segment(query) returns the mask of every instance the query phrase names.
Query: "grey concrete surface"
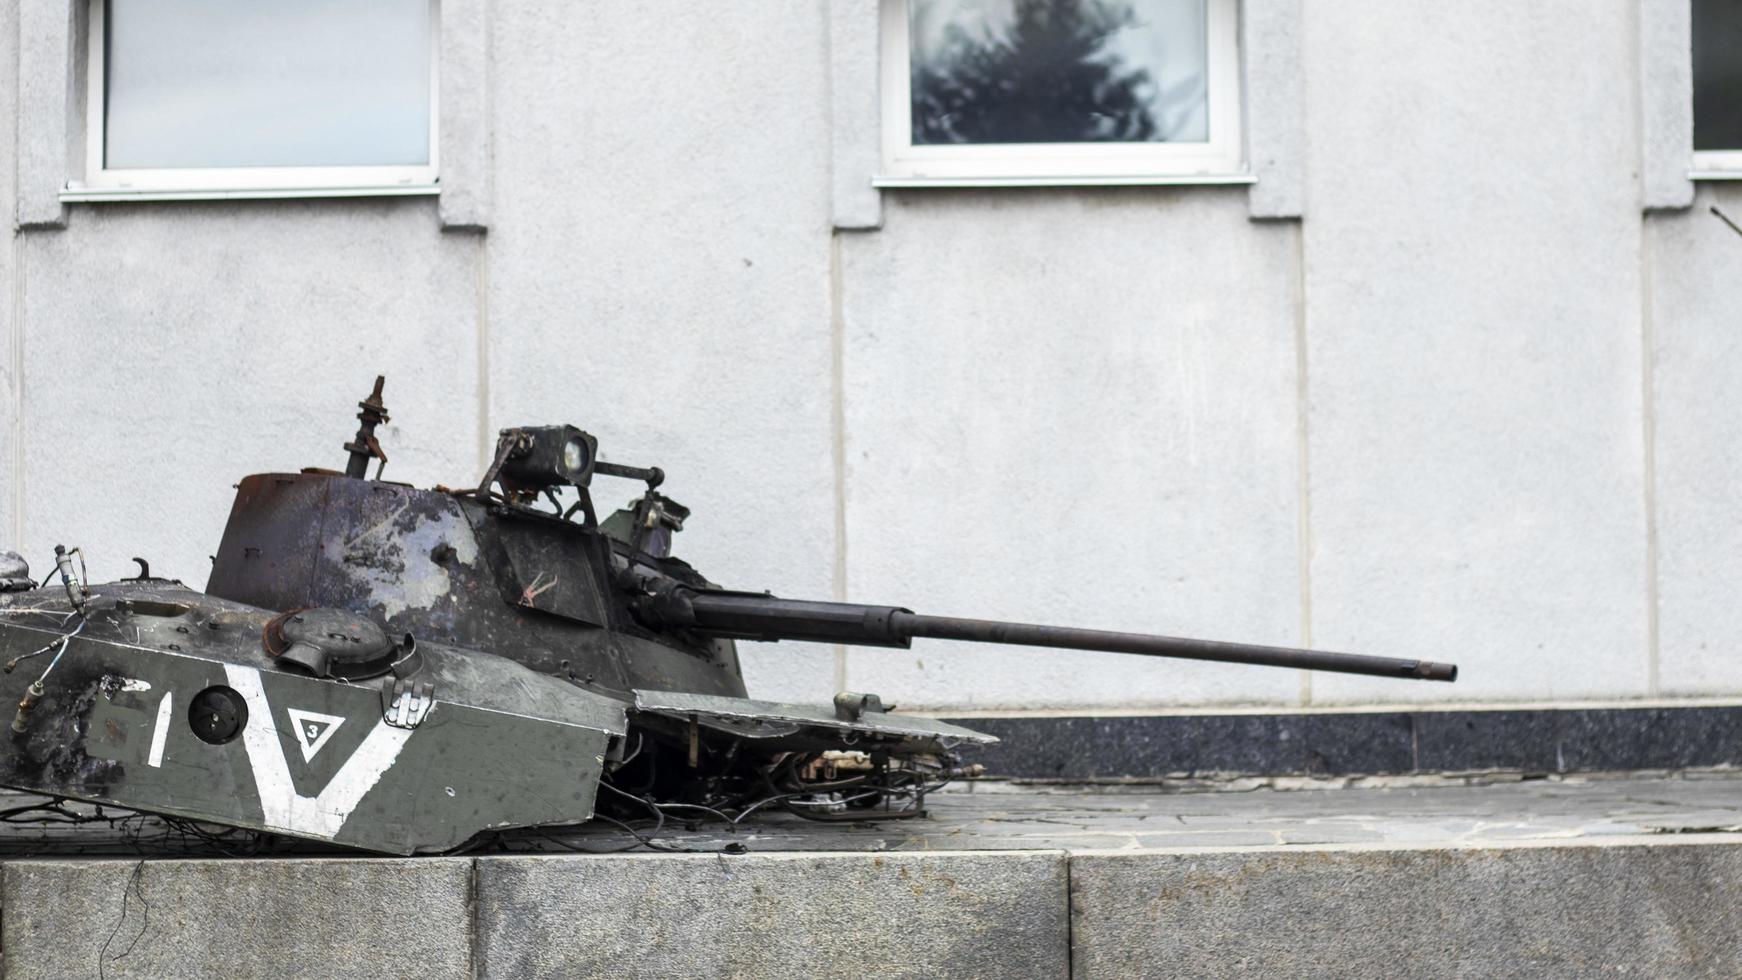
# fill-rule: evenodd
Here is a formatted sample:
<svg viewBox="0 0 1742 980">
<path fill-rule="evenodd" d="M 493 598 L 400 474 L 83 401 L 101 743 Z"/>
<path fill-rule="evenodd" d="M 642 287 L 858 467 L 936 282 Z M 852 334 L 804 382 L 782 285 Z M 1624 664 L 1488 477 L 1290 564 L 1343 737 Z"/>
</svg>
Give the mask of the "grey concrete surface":
<svg viewBox="0 0 1742 980">
<path fill-rule="evenodd" d="M 1730 285 L 1742 263 L 1742 239 L 1712 208 L 1742 223 L 1742 186 L 1704 184 L 1692 209 L 1655 217 L 1649 225 L 1645 257 L 1654 280 L 1649 311 L 1653 360 L 1656 493 L 1660 516 L 1658 534 L 1659 645 L 1657 671 L 1660 687 L 1667 694 L 1742 688 L 1742 656 L 1713 656 L 1714 651 L 1734 650 L 1735 637 L 1742 634 L 1742 609 L 1733 600 L 1732 576 L 1717 571 L 1742 551 L 1742 497 L 1732 489 L 1742 485 L 1742 412 L 1731 410 L 1717 394 L 1742 388 L 1742 298 Z"/>
<path fill-rule="evenodd" d="M 847 579 L 855 596 L 935 613 L 1208 636 L 1240 635 L 1253 643 L 1292 644 L 1299 640 L 1299 609 L 1275 598 L 1299 594 L 1295 335 L 1300 298 L 1291 279 L 1272 274 L 1298 260 L 1299 227 L 1249 221 L 1244 188 L 1029 190 L 1018 208 L 1002 191 L 889 192 L 881 232 L 842 239 L 845 382 Z M 846 689 L 874 691 L 903 706 L 1111 703 L 1136 697 L 1158 703 L 1285 702 L 1298 696 L 1296 673 L 1140 658 L 962 645 L 922 639 L 909 650 L 853 649 L 847 653 Z M 1144 488 L 1144 500 L 1194 501 L 1188 506 L 1079 507 L 1077 492 L 1100 482 Z M 963 256 L 978 256 L 1035 287 L 1020 291 L 978 274 Z M 1043 466 L 1015 446 L 1050 446 Z M 1060 584 L 1087 576 L 1103 586 L 1081 590 Z"/>
<path fill-rule="evenodd" d="M 1326 649 L 1386 650 L 1461 664 L 1459 681 L 1402 691 L 1375 679 L 1333 674 L 1311 677 L 1312 703 L 1369 703 L 1388 699 L 1498 702 L 1528 689 L 1549 700 L 1638 696 L 1647 689 L 1650 646 L 1642 361 L 1637 104 L 1608 90 L 1601 64 L 1631 65 L 1638 47 L 1630 4 L 1367 2 L 1316 5 L 1306 27 L 1310 219 L 1304 222 L 1311 637 Z M 1483 66 L 1532 64 L 1531 98 L 1519 99 L 1509 74 Z M 1496 145 L 1506 146 L 1505 167 L 1492 167 Z"/>
<path fill-rule="evenodd" d="M 1692 3 L 1638 0 L 1641 130 L 1641 200 L 1646 208 L 1678 209 L 1687 207 L 1694 200 L 1695 188 L 1688 175 L 1693 134 L 1693 89 L 1690 35 Z"/>
<path fill-rule="evenodd" d="M 493 175 L 489 159 L 491 144 L 489 85 L 490 59 L 489 0 L 446 0 L 438 6 L 440 18 L 439 167 L 441 191 L 437 207 L 444 229 L 481 232 L 489 225 Z"/>
<path fill-rule="evenodd" d="M 656 832 L 642 822 L 660 846 L 710 854 L 731 846 L 751 852 L 1083 851 L 1113 848 L 1134 851 L 1233 846 L 1256 847 L 1320 845 L 1484 846 L 1537 841 L 1645 841 L 1689 833 L 1742 833 L 1742 776 L 1735 772 L 1610 776 L 1596 774 L 1534 779 L 1511 776 L 1430 776 L 1324 779 L 1294 777 L 1090 786 L 978 783 L 930 795 L 923 819 L 823 824 L 764 809 L 733 829 L 672 819 Z M 74 855 L 188 854 L 186 834 L 137 815 L 126 823 L 38 824 L 19 818 L 0 823 L 0 857 L 27 858 Z M 515 835 L 483 852 L 611 852 L 636 845 L 635 839 L 604 823 Z M 5 793 L 0 800 L 8 808 L 34 798 Z M 306 855 L 309 845 L 292 845 L 272 853 Z"/>
<path fill-rule="evenodd" d="M 801 0 L 739 5 L 729 18 L 699 15 L 691 2 L 628 5 L 494 4 L 493 38 L 499 52 L 492 75 L 495 193 L 488 243 L 487 416 L 491 427 L 563 419 L 598 435 L 603 459 L 665 468 L 665 491 L 693 510 L 679 553 L 728 587 L 823 598 L 833 593 L 835 481 L 831 445 L 828 113 L 825 82 L 826 6 Z M 760 697 L 828 702 L 835 690 L 834 652 L 820 645 L 745 646 L 746 674 Z M 637 490 L 628 481 L 601 479 L 592 490 L 601 512 L 621 507 Z"/>
<path fill-rule="evenodd" d="M 372 373 L 389 370 L 388 478 L 454 482 L 476 477 L 497 426 L 560 419 L 593 428 L 611 457 L 665 466 L 668 492 L 696 509 L 679 553 L 730 586 L 977 612 L 1464 661 L 1459 685 L 1366 684 L 1229 667 L 1129 666 L 1114 658 L 855 653 L 846 673 L 893 704 L 1055 708 L 1465 700 L 1486 703 L 1733 694 L 1742 619 L 1697 611 L 1721 597 L 1735 520 L 1722 475 L 1738 400 L 1726 379 L 1735 241 L 1656 210 L 1685 186 L 1685 6 L 1626 0 L 1459 4 L 1250 0 L 1242 6 L 1253 168 L 1278 167 L 1251 192 L 1223 187 L 889 192 L 878 229 L 831 236 L 832 219 L 874 225 L 875 55 L 864 34 L 874 1 L 757 3 L 723 18 L 692 4 L 454 3 L 444 129 L 474 136 L 449 155 L 443 200 L 59 205 L 54 192 L 79 166 L 77 0 L 0 3 L 0 191 L 28 229 L 0 249 L 0 352 L 21 404 L 3 403 L 18 454 L 0 441 L 0 529 L 40 565 L 55 542 L 84 544 L 100 578 L 130 573 L 134 553 L 193 583 L 202 580 L 237 477 L 252 469 L 334 465 Z M 828 698 L 841 682 L 835 650 L 794 645 L 747 652 L 752 684 L 762 696 Z M 1305 128 L 1297 167 L 1266 148 L 1265 117 Z M 442 220 L 474 222 L 488 205 L 488 235 L 443 235 Z M 1272 192 L 1306 208 L 1301 224 L 1246 220 L 1286 210 Z"/>
<path fill-rule="evenodd" d="M 10 5 L 16 8 L 17 73 L 5 79 L 17 98 L 14 105 L 16 119 L 14 224 L 18 227 L 52 227 L 64 224 L 66 211 L 57 198 L 71 171 L 74 156 L 82 162 L 82 140 L 74 127 L 85 115 L 75 95 L 84 90 L 75 66 L 84 63 L 77 50 L 75 25 L 83 20 L 79 5 L 71 0 L 26 0 Z"/>
<path fill-rule="evenodd" d="M 882 222 L 881 193 L 871 184 L 882 165 L 882 134 L 880 124 L 880 0 L 839 0 L 828 4 L 828 83 L 831 162 L 831 222 L 835 228 L 851 230 L 876 229 Z"/>
<path fill-rule="evenodd" d="M 23 381 L 18 360 L 16 309 L 24 283 L 15 262 L 20 248 L 18 238 L 0 233 L 0 407 L 0 464 L 11 474 L 0 494 L 0 534 L 14 543 L 21 539 L 22 520 L 17 505 L 21 497 L 15 452 L 20 443 L 22 419 L 18 406 Z M 17 221 L 16 168 L 7 163 L 16 160 L 16 127 L 0 122 L 0 212 L 9 216 L 0 222 L 1 229 Z M 7 87 L 8 80 L 18 77 L 18 4 L 0 4 L 0 90 Z M 7 97 L 0 95 L 0 117 L 13 118 Z M 14 550 L 20 545 L 11 543 L 0 547 Z"/>
<path fill-rule="evenodd" d="M 487 858 L 479 860 L 479 976 L 490 978 L 641 977 L 645 978 L 746 977 L 1055 978 L 1069 970 L 1065 859 L 1062 853 L 942 854 L 835 854 L 626 856 L 610 858 Z"/>
<path fill-rule="evenodd" d="M 268 861 L 153 861 L 19 862 L 3 866 L 4 928 L 0 943 L 10 980 L 74 977 L 141 978 L 259 978 L 325 980 L 340 978 L 415 978 L 467 980 L 471 977 L 469 913 L 471 862 L 463 859 L 429 859 L 412 861 L 328 860 Z"/>
<path fill-rule="evenodd" d="M 388 374 L 387 399 L 395 419 L 380 436 L 390 447 L 386 479 L 450 484 L 477 470 L 477 357 L 474 314 L 478 253 L 476 236 L 440 234 L 433 200 L 380 200 L 121 205 L 80 211 L 68 232 L 22 237 L 22 334 L 25 551 L 38 569 L 57 543 L 84 546 L 96 581 L 127 575 L 128 556 L 145 556 L 156 573 L 203 588 L 239 477 L 250 472 L 295 472 L 304 464 L 339 465 L 346 428 L 377 371 Z M 111 405 L 106 425 L 56 407 L 100 399 Z M 392 274 L 385 276 L 375 257 L 392 252 Z"/>
<path fill-rule="evenodd" d="M 1256 181 L 1249 190 L 1250 215 L 1257 219 L 1301 218 L 1305 212 L 1305 171 L 1307 144 L 1302 56 L 1304 3 L 1300 0 L 1244 0 L 1240 5 L 1242 50 L 1264 54 L 1243 59 L 1248 163 Z"/>
<path fill-rule="evenodd" d="M 1078 854 L 1071 857 L 1072 976 L 1084 980 L 1103 978 L 1281 976 L 1300 978 L 1514 978 L 1628 976 L 1662 978 L 1735 977 L 1742 968 L 1742 846 L 1729 838 L 1647 846 L 1568 845 L 1446 849 L 1323 849 L 1152 854 Z"/>
<path fill-rule="evenodd" d="M 1158 787 L 1150 785 L 1054 786 L 986 783 L 929 797 L 927 819 L 825 826 L 793 817 L 758 818 L 729 834 L 703 823 L 692 830 L 670 822 L 659 838 L 666 845 L 709 851 L 736 843 L 753 852 L 823 850 L 895 852 L 953 850 L 1159 851 L 1190 848 L 1364 845 L 1447 847 L 1504 845 L 1517 842 L 1649 841 L 1687 833 L 1742 833 L 1742 779 L 1732 772 L 1691 776 L 1574 777 L 1523 780 L 1516 777 L 1418 777 L 1333 780 L 1260 778 Z M 563 838 L 572 844 L 592 848 L 621 847 L 631 839 L 602 829 Z"/>
<path fill-rule="evenodd" d="M 1222 781 L 1212 791 L 1190 785 L 1055 787 L 986 784 L 933 796 L 926 820 L 832 824 L 760 815 L 732 833 L 670 821 L 654 840 L 671 853 L 607 853 L 636 843 L 620 833 L 585 830 L 522 835 L 468 858 L 338 860 L 289 851 L 263 860 L 165 860 L 174 839 L 137 819 L 121 831 L 100 822 L 35 828 L 12 819 L 0 825 L 4 854 L 36 856 L 0 864 L 0 945 L 11 977 L 93 976 L 105 942 L 107 976 L 407 976 L 434 977 L 945 976 L 1096 977 L 1261 975 L 1314 977 L 1732 976 L 1742 967 L 1742 773 L 1714 772 L 1522 780 L 1497 777 Z M 150 851 L 148 861 L 48 858 L 118 847 Z"/>
</svg>

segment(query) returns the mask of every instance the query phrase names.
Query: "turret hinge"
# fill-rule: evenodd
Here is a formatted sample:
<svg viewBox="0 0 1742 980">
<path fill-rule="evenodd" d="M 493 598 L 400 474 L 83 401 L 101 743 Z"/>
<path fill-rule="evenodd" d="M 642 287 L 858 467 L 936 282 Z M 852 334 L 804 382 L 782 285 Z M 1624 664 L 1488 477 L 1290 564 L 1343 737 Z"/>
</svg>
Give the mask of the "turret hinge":
<svg viewBox="0 0 1742 980">
<path fill-rule="evenodd" d="M 434 704 L 433 684 L 427 681 L 417 682 L 400 678 L 390 678 L 383 683 L 384 721 L 391 726 L 404 729 L 415 729 L 424 721 Z"/>
</svg>

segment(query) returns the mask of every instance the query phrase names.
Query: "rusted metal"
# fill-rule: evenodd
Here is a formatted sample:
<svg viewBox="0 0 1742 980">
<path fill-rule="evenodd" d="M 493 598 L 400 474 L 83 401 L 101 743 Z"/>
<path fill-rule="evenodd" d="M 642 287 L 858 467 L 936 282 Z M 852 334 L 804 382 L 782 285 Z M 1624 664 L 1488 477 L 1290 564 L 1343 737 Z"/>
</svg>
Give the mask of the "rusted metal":
<svg viewBox="0 0 1742 980">
<path fill-rule="evenodd" d="M 374 433 L 376 426 L 390 419 L 383 401 L 384 376 L 377 376 L 371 394 L 358 404 L 361 410 L 357 416 L 360 423 L 356 436 L 342 447 L 351 454 L 345 474 L 354 479 L 362 479 L 367 475 L 368 463 L 371 458 L 381 461 L 376 476 L 378 480 L 387 460 L 387 456 Z"/>
<path fill-rule="evenodd" d="M 974 772 L 958 763 L 955 746 L 992 738 L 937 719 L 895 714 L 875 693 L 843 693 L 824 706 L 764 702 L 748 698 L 734 642 L 792 640 L 901 647 L 920 637 L 1238 662 L 1451 680 L 1452 665 L 1093 630 L 918 615 L 903 607 L 789 599 L 721 589 L 671 552 L 690 511 L 659 492 L 663 470 L 597 462 L 593 438 L 571 425 L 507 429 L 477 490 L 419 489 L 366 477 L 369 459 L 386 460 L 374 432 L 387 418 L 380 377 L 361 408 L 346 470 L 258 474 L 241 479 L 204 593 L 153 577 L 142 559 L 139 577 L 87 589 L 79 549 L 56 549 L 60 586 L 0 595 L 0 698 L 18 698 L 10 745 L 0 744 L 0 786 L 389 852 L 438 851 L 508 828 L 582 822 L 598 807 L 620 822 L 673 818 L 738 821 L 772 808 L 813 821 L 920 816 L 928 792 Z M 640 480 L 647 486 L 629 507 L 598 521 L 588 488 L 594 474 Z"/>
<path fill-rule="evenodd" d="M 14 735 L 23 735 L 28 731 L 31 714 L 35 706 L 46 693 L 42 681 L 38 680 L 32 683 L 18 702 L 16 713 L 10 727 Z"/>
</svg>

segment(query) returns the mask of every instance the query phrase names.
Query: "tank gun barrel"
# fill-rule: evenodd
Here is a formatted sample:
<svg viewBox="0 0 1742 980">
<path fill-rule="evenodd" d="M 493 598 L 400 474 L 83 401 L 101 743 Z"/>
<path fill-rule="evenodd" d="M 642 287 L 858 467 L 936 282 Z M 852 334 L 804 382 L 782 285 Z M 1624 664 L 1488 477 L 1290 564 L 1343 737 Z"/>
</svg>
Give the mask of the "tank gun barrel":
<svg viewBox="0 0 1742 980">
<path fill-rule="evenodd" d="M 1447 663 L 1166 636 L 960 618 L 908 614 L 904 622 L 909 636 L 977 642 L 1087 650 L 1211 661 L 1298 668 L 1336 672 L 1450 682 L 1456 680 L 1457 666 Z"/>
<path fill-rule="evenodd" d="M 668 581 L 652 588 L 638 605 L 638 613 L 658 625 L 687 629 L 705 635 L 767 641 L 797 640 L 905 648 L 915 638 L 1043 647 L 1295 668 L 1410 679 L 1455 681 L 1457 665 L 1425 661 L 1132 633 L 915 614 L 906 608 L 837 602 L 783 599 L 769 595 L 700 588 Z"/>
</svg>

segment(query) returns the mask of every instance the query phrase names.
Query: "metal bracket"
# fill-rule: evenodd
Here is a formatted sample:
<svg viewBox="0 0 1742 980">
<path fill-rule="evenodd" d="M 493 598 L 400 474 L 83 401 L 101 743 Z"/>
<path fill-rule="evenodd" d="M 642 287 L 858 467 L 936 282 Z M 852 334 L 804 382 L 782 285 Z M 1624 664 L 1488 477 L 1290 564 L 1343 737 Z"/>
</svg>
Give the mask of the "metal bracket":
<svg viewBox="0 0 1742 980">
<path fill-rule="evenodd" d="M 427 681 L 417 682 L 400 678 L 393 678 L 383 682 L 384 721 L 390 726 L 405 729 L 415 729 L 424 721 L 434 704 L 433 684 Z"/>
<path fill-rule="evenodd" d="M 834 702 L 836 716 L 839 720 L 857 722 L 867 713 L 881 714 L 888 711 L 877 695 L 848 692 L 842 692 L 835 695 Z"/>
<path fill-rule="evenodd" d="M 36 583 L 30 572 L 28 564 L 19 553 L 9 551 L 0 551 L 0 592 L 25 591 L 36 588 Z"/>
</svg>

